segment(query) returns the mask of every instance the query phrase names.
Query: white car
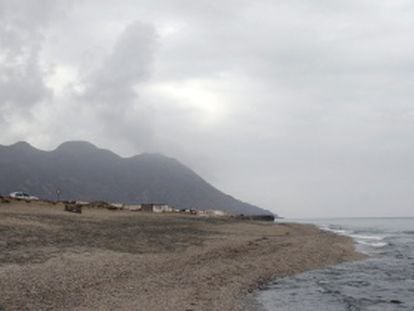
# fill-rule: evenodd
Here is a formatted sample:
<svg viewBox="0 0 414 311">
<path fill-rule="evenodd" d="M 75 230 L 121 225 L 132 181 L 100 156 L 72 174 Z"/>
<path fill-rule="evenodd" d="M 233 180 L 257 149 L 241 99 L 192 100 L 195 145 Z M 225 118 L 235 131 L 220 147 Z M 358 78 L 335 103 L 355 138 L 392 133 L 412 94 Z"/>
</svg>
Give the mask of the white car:
<svg viewBox="0 0 414 311">
<path fill-rule="evenodd" d="M 9 194 L 10 197 L 15 199 L 28 200 L 39 200 L 39 198 L 20 191 L 16 192 L 13 192 Z"/>
</svg>

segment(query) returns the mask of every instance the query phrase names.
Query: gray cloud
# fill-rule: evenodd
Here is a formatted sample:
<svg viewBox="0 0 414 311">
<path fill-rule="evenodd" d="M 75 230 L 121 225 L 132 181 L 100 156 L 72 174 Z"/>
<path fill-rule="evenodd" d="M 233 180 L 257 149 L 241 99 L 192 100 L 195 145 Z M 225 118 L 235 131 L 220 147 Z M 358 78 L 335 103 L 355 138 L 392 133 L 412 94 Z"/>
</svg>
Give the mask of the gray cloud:
<svg viewBox="0 0 414 311">
<path fill-rule="evenodd" d="M 100 67 L 88 77 L 85 83 L 86 89 L 83 95 L 86 99 L 96 100 L 103 103 L 110 103 L 119 102 L 123 104 L 131 102 L 136 96 L 134 89 L 135 85 L 147 79 L 149 75 L 154 52 L 156 36 L 154 28 L 150 25 L 139 22 L 135 22 L 127 26 L 117 39 L 111 52 L 104 60 Z"/>
<path fill-rule="evenodd" d="M 0 110 L 1 116 L 0 120 L 7 121 L 9 116 L 17 113 L 30 118 L 30 108 L 40 102 L 49 98 L 52 92 L 45 84 L 44 77 L 44 70 L 41 63 L 40 57 L 44 40 L 44 33 L 52 20 L 59 14 L 58 8 L 53 1 L 48 0 L 31 2 L 25 6 L 20 5 L 14 1 L 2 0 L 0 4 Z"/>
<path fill-rule="evenodd" d="M 126 27 L 117 39 L 111 51 L 103 60 L 101 65 L 84 79 L 85 90 L 79 96 L 79 100 L 85 105 L 90 106 L 89 114 L 99 114 L 98 118 L 105 136 L 110 136 L 114 139 L 123 139 L 142 148 L 146 146 L 152 135 L 151 114 L 151 108 L 145 103 L 139 101 L 137 89 L 140 84 L 149 78 L 157 40 L 155 30 L 151 25 L 136 21 Z"/>
<path fill-rule="evenodd" d="M 114 5 L 111 1 L 37 2 L 23 5 L 12 1 L 0 1 L 0 117 L 8 120 L 0 136 L 0 142 L 11 142 L 16 139 L 26 139 L 42 148 L 52 148 L 65 139 L 86 139 L 126 155 L 144 151 L 160 152 L 179 158 L 222 189 L 241 198 L 288 216 L 370 216 L 411 215 L 414 147 L 413 143 L 414 119 L 412 76 L 414 48 L 412 41 L 414 5 L 407 1 L 330 1 L 326 0 L 277 2 L 269 0 L 254 1 L 131 1 Z M 30 107 L 35 116 L 27 119 L 17 112 L 17 107 Z"/>
</svg>

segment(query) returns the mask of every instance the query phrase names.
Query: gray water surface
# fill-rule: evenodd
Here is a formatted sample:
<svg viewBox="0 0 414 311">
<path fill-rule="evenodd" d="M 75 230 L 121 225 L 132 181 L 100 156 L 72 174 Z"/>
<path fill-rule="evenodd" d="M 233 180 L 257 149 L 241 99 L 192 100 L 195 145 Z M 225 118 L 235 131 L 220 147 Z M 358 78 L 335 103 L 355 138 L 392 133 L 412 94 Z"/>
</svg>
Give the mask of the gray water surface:
<svg viewBox="0 0 414 311">
<path fill-rule="evenodd" d="M 343 264 L 326 269 L 313 271 L 290 277 L 277 280 L 259 293 L 258 299 L 266 310 L 275 310 L 288 311 L 299 310 L 310 311 L 373 310 L 377 311 L 390 310 L 407 310 L 414 311 L 414 218 L 356 218 L 352 219 L 335 219 L 293 220 L 297 222 L 303 222 L 317 224 L 322 229 L 353 237 L 358 250 L 371 256 L 369 259 L 357 262 Z"/>
</svg>

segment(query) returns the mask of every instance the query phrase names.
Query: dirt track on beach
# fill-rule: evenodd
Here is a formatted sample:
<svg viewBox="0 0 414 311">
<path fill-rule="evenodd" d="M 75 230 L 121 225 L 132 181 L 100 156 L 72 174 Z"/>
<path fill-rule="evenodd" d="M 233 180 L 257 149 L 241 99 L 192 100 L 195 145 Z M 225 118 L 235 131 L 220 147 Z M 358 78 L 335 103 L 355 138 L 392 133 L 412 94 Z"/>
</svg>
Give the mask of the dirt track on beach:
<svg viewBox="0 0 414 311">
<path fill-rule="evenodd" d="M 81 215 L 63 212 L 63 205 L 24 203 L 0 204 L 0 310 L 247 310 L 258 307 L 251 304 L 254 290 L 272 279 L 343 262 L 362 258 L 355 252 L 350 239 L 320 230 L 310 225 L 280 224 L 237 220 L 228 218 L 203 218 L 192 216 L 86 209 Z"/>
</svg>

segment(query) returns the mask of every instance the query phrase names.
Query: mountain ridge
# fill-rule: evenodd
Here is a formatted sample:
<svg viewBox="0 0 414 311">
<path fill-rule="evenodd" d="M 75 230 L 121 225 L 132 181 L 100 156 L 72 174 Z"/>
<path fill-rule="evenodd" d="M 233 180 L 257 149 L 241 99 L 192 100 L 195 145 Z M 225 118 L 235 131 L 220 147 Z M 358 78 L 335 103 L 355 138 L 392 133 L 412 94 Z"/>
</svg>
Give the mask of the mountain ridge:
<svg viewBox="0 0 414 311">
<path fill-rule="evenodd" d="M 0 193 L 4 194 L 19 190 L 26 191 L 46 199 L 55 199 L 57 188 L 62 191 L 61 199 L 90 201 L 101 200 L 131 204 L 162 202 L 180 208 L 209 209 L 217 209 L 235 214 L 258 215 L 267 215 L 273 213 L 251 204 L 243 202 L 229 195 L 222 192 L 207 182 L 190 168 L 173 158 L 160 154 L 143 153 L 130 157 L 122 157 L 112 151 L 100 148 L 86 141 L 69 141 L 63 143 L 53 150 L 49 151 L 40 150 L 25 142 L 19 142 L 8 146 L 0 145 Z"/>
</svg>

